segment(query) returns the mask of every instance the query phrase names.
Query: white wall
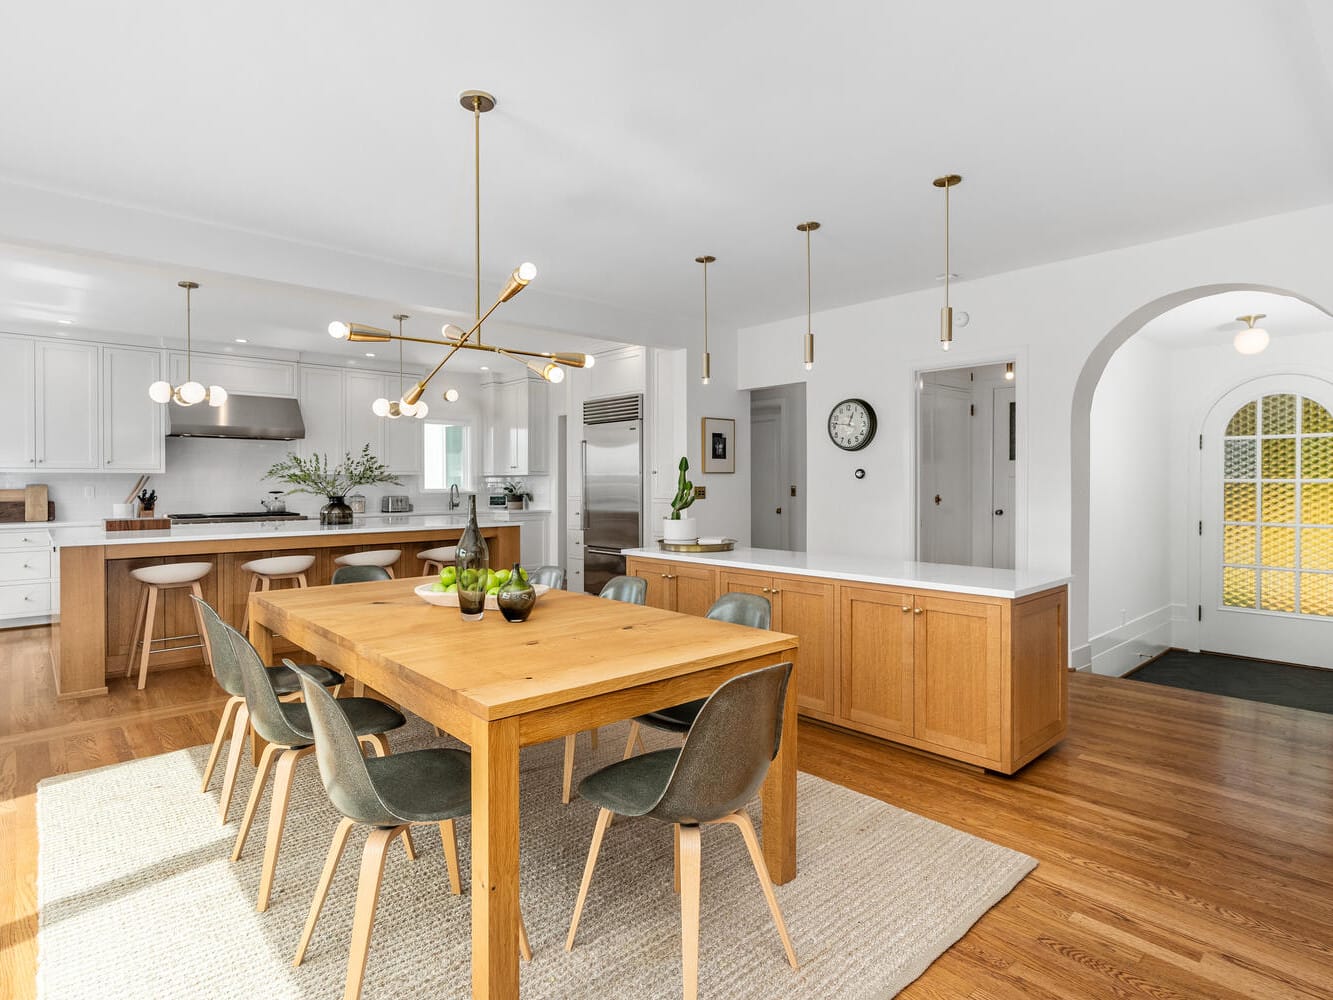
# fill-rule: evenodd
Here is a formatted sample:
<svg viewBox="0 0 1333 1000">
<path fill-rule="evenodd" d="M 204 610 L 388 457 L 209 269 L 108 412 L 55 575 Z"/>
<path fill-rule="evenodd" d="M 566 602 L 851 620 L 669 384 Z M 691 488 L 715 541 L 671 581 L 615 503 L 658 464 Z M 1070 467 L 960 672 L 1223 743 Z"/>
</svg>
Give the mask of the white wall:
<svg viewBox="0 0 1333 1000">
<path fill-rule="evenodd" d="M 1134 337 L 1113 355 L 1097 385 L 1090 416 L 1090 453 L 1089 626 L 1092 671 L 1119 676 L 1171 644 L 1172 596 L 1172 540 L 1184 526 L 1174 503 L 1172 468 L 1185 460 L 1188 443 L 1170 427 L 1172 383 L 1169 350 L 1143 337 Z"/>
<path fill-rule="evenodd" d="M 1109 357 L 1143 323 L 1183 301 L 1239 284 L 1294 292 L 1325 307 L 1333 306 L 1333 270 L 1327 266 L 1328 233 L 1333 232 L 1333 206 L 1322 207 L 956 284 L 954 307 L 971 313 L 970 325 L 956 331 L 950 362 L 975 365 L 1013 358 L 1018 364 L 1019 455 L 1023 461 L 1017 486 L 1016 561 L 1018 568 L 1072 572 L 1070 630 L 1075 663 L 1086 662 L 1089 631 L 1087 531 L 1088 479 L 1088 419 L 1094 388 Z M 747 389 L 805 379 L 808 389 L 809 549 L 818 552 L 872 551 L 893 558 L 910 558 L 913 546 L 913 380 L 915 371 L 941 367 L 937 343 L 939 290 L 934 289 L 819 313 L 817 363 L 812 373 L 801 369 L 804 316 L 740 330 L 737 386 Z M 823 418 L 834 403 L 850 394 L 865 397 L 877 408 L 880 432 L 866 451 L 847 456 L 823 440 Z M 1309 363 L 1330 364 L 1333 343 L 1320 343 Z M 858 464 L 868 468 L 864 481 L 851 477 Z"/>
</svg>

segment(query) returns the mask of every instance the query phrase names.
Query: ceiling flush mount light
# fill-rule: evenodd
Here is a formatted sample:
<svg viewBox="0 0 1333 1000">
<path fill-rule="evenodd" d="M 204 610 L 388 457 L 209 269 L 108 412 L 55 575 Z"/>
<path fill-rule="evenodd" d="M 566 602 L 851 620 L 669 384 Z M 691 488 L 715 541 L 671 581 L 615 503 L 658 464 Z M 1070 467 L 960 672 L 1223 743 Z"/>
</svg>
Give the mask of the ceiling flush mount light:
<svg viewBox="0 0 1333 1000">
<path fill-rule="evenodd" d="M 496 300 L 483 315 L 481 308 L 480 189 L 480 115 L 495 109 L 496 101 L 493 95 L 477 90 L 468 90 L 459 94 L 460 105 L 474 116 L 474 206 L 475 298 L 475 321 L 470 329 L 464 330 L 451 324 L 445 324 L 441 331 L 448 350 L 433 370 L 401 397 L 400 406 L 416 406 L 430 381 L 459 350 L 478 350 L 503 355 L 517 361 L 550 382 L 563 381 L 565 367 L 587 367 L 592 364 L 590 356 L 584 354 L 525 351 L 482 343 L 482 325 L 497 308 L 521 292 L 536 276 L 536 266 L 528 261 L 513 270 Z M 438 344 L 439 342 L 404 336 L 379 328 L 351 322 L 336 321 L 329 324 L 328 331 L 333 338 L 355 342 L 386 342 L 391 340 Z M 545 364 L 533 364 L 521 359 L 526 357 L 541 358 Z"/>
<path fill-rule="evenodd" d="M 183 406 L 190 406 L 204 401 L 214 407 L 222 406 L 228 397 L 226 391 L 218 385 L 211 385 L 206 388 L 192 378 L 191 292 L 200 286 L 194 281 L 179 281 L 178 286 L 186 290 L 187 320 L 187 347 L 186 382 L 174 387 L 168 381 L 158 381 L 151 384 L 148 391 L 151 399 L 160 404 L 174 402 Z"/>
<path fill-rule="evenodd" d="M 949 174 L 932 180 L 933 187 L 943 188 L 945 196 L 945 264 L 943 273 L 945 302 L 940 315 L 940 344 L 942 349 L 946 351 L 950 349 L 953 338 L 953 318 L 952 309 L 949 303 L 949 285 L 952 274 L 950 270 L 950 189 L 962 182 L 962 176 L 955 174 Z"/>
<path fill-rule="evenodd" d="M 397 419 L 401 417 L 416 417 L 421 420 L 427 415 L 428 407 L 424 400 L 413 404 L 400 399 L 392 400 L 382 397 L 375 400 L 371 407 L 374 414 L 382 418 Z M 410 317 L 406 314 L 395 314 L 393 318 L 398 321 L 398 329 L 399 355 L 400 397 L 403 391 L 404 378 L 403 369 L 403 344 L 402 325 L 404 320 Z"/>
<path fill-rule="evenodd" d="M 711 380 L 711 358 L 709 350 L 708 331 L 708 288 L 707 269 L 709 264 L 714 263 L 717 257 L 710 255 L 695 257 L 696 262 L 703 265 L 703 350 L 701 376 L 701 384 L 708 385 Z"/>
<path fill-rule="evenodd" d="M 1260 353 L 1265 350 L 1269 343 L 1270 339 L 1269 333 L 1263 328 L 1254 326 L 1257 321 L 1267 317 L 1265 313 L 1238 316 L 1235 321 L 1246 323 L 1246 329 L 1237 332 L 1234 337 L 1233 344 L 1236 351 L 1245 355 L 1251 355 Z"/>
<path fill-rule="evenodd" d="M 812 330 L 812 281 L 810 233 L 820 228 L 820 223 L 816 221 L 809 221 L 797 225 L 797 230 L 804 233 L 806 237 L 807 305 L 807 330 L 804 342 L 804 369 L 808 371 L 813 370 L 814 358 L 814 338 Z"/>
</svg>

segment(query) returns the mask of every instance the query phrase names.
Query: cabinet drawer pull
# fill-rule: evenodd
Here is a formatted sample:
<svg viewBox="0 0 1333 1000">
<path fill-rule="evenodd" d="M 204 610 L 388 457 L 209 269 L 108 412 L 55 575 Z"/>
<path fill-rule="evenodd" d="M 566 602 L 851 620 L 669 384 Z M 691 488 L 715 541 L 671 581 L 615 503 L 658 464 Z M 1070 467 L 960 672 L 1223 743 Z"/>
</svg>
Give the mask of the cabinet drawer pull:
<svg viewBox="0 0 1333 1000">
<path fill-rule="evenodd" d="M 915 607 L 917 608 L 914 608 L 914 613 L 919 615 L 923 613 L 923 609 L 919 607 Z"/>
<path fill-rule="evenodd" d="M 659 575 L 661 576 L 661 578 L 665 579 L 669 579 L 668 574 L 664 573 L 663 573 Z"/>
<path fill-rule="evenodd" d="M 901 612 L 906 613 L 913 609 L 909 606 L 901 606 Z"/>
<path fill-rule="evenodd" d="M 770 591 L 771 594 L 776 595 L 780 593 L 781 592 L 777 589 L 775 588 Z"/>
</svg>

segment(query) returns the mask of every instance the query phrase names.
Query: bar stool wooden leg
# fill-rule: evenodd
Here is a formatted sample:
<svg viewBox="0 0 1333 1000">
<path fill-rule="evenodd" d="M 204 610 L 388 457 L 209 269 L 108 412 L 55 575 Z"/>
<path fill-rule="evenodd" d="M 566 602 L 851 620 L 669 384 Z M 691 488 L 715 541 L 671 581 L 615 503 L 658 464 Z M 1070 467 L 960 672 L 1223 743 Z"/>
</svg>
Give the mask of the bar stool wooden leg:
<svg viewBox="0 0 1333 1000">
<path fill-rule="evenodd" d="M 146 680 L 155 624 L 155 617 L 159 587 L 149 584 L 143 630 L 143 639 L 138 682 L 137 686 L 139 690 L 143 690 L 146 684 Z"/>
<path fill-rule="evenodd" d="M 212 670 L 212 655 L 206 627 L 204 621 L 202 610 L 198 604 L 194 604 L 194 614 L 200 639 L 208 665 Z M 192 594 L 202 603 L 203 599 L 201 585 L 196 581 L 190 585 Z"/>
<path fill-rule="evenodd" d="M 258 589 L 260 578 L 258 574 L 252 574 L 245 602 L 245 609 L 243 615 L 241 626 L 239 631 L 244 635 L 248 635 L 249 609 L 249 596 L 254 593 Z"/>
</svg>

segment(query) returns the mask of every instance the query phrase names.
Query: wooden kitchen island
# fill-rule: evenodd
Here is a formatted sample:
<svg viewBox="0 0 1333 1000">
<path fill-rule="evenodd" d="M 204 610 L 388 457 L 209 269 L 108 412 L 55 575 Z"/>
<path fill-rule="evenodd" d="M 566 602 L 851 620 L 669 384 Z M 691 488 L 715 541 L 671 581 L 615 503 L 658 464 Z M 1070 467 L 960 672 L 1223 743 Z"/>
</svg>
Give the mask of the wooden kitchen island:
<svg viewBox="0 0 1333 1000">
<path fill-rule="evenodd" d="M 315 521 L 196 525 L 163 531 L 107 531 L 92 528 L 72 529 L 54 533 L 60 571 L 60 613 L 52 619 L 51 656 L 59 700 L 106 695 L 106 678 L 125 674 L 141 583 L 129 576 L 133 569 L 167 562 L 208 561 L 215 567 L 201 582 L 204 597 L 228 623 L 240 627 L 250 586 L 250 574 L 240 567 L 249 560 L 273 556 L 313 554 L 316 560 L 306 575 L 311 587 L 330 584 L 336 557 L 354 552 L 390 548 L 403 550 L 392 572 L 399 578 L 421 576 L 418 550 L 455 543 L 464 531 L 464 519 L 454 516 L 397 516 L 359 520 L 352 526 L 322 527 Z M 188 589 L 163 591 L 153 636 L 160 640 L 150 661 L 150 672 L 204 663 Z M 479 522 L 489 547 L 492 567 L 507 567 L 520 558 L 520 527 L 513 523 Z"/>
</svg>

